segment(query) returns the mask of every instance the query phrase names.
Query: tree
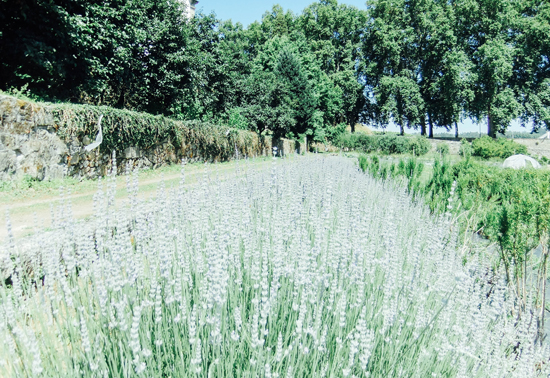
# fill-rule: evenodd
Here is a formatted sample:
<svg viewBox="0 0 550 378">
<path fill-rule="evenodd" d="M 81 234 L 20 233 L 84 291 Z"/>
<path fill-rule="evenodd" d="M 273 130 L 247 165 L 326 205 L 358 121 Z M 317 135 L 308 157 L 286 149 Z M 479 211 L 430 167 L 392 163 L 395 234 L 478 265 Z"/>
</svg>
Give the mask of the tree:
<svg viewBox="0 0 550 378">
<path fill-rule="evenodd" d="M 25 0 L 13 2 L 3 0 L 0 4 L 0 16 L 2 20 L 2 43 L 0 49 L 3 57 L 1 79 L 3 89 L 25 84 L 36 93 L 59 99 L 146 111 L 156 114 L 172 114 L 173 105 L 182 95 L 191 78 L 190 69 L 194 55 L 189 42 L 189 36 L 192 26 L 188 24 L 178 0 L 138 0 L 130 2 L 115 0 L 108 2 L 97 0 L 88 1 L 80 0 Z"/>
<path fill-rule="evenodd" d="M 271 11 L 265 12 L 262 17 L 261 28 L 264 38 L 269 39 L 278 36 L 289 36 L 294 30 L 295 17 L 291 10 L 285 13 L 282 7 L 278 4 L 273 6 Z"/>
<path fill-rule="evenodd" d="M 545 2 L 529 0 L 522 1 L 519 7 L 518 32 L 516 39 L 517 47 L 517 58 L 514 63 L 514 77 L 516 86 L 520 88 L 518 92 L 522 94 L 522 103 L 524 110 L 521 118 L 524 125 L 528 122 L 532 122 L 534 132 L 542 127 L 550 130 L 550 4 Z"/>
<path fill-rule="evenodd" d="M 269 128 L 273 131 L 276 136 L 284 135 L 292 130 L 296 123 L 293 110 L 276 95 L 277 80 L 274 73 L 256 68 L 249 76 L 244 77 L 241 83 L 243 94 L 243 103 L 235 109 L 245 118 L 250 129 L 256 132 L 260 135 Z"/>
<path fill-rule="evenodd" d="M 474 97 L 468 110 L 471 116 L 479 121 L 483 118 L 487 118 L 488 135 L 495 137 L 497 132 L 504 132 L 512 120 L 522 113 L 521 105 L 518 101 L 517 87 L 514 83 L 513 72 L 514 63 L 517 53 L 514 41 L 516 33 L 514 28 L 517 18 L 517 13 L 514 8 L 512 0 L 456 0 L 457 27 L 456 31 L 460 44 L 474 65 L 474 70 L 477 74 L 474 86 Z"/>
<path fill-rule="evenodd" d="M 455 137 L 458 138 L 458 123 L 461 119 L 462 115 L 467 113 L 471 102 L 474 98 L 473 85 L 478 77 L 473 71 L 473 65 L 466 55 L 463 50 L 456 47 L 444 55 L 444 69 L 432 87 L 433 93 L 433 97 L 440 100 L 429 104 L 437 107 L 430 113 L 438 115 L 436 123 L 444 125 L 448 130 L 454 123 L 455 129 Z"/>
<path fill-rule="evenodd" d="M 412 43 L 412 52 L 414 56 L 410 62 L 415 65 L 417 82 L 420 88 L 420 94 L 425 105 L 425 114 L 420 117 L 421 134 L 426 136 L 426 117 L 429 125 L 428 136 L 432 139 L 434 126 L 450 129 L 459 119 L 463 109 L 464 101 L 469 99 L 469 91 L 470 66 L 458 46 L 454 30 L 455 20 L 453 7 L 448 1 L 428 0 L 408 0 L 404 11 L 408 14 L 409 25 L 413 31 L 414 39 Z"/>
<path fill-rule="evenodd" d="M 19 88 L 25 85 L 32 91 L 50 98 L 55 97 L 76 99 L 74 88 L 82 84 L 86 79 L 88 68 L 85 51 L 81 51 L 77 42 L 74 38 L 75 28 L 74 22 L 84 11 L 85 7 L 83 2 L 64 0 L 22 0 L 18 1 L 0 0 L 0 74 L 0 89 L 7 90 L 13 87 Z"/>
<path fill-rule="evenodd" d="M 300 59 L 299 46 L 295 45 L 286 37 L 275 37 L 263 46 L 263 48 L 254 61 L 253 68 L 250 74 L 242 78 L 239 84 L 239 90 L 243 92 L 242 102 L 238 107 L 239 113 L 245 117 L 251 129 L 261 134 L 267 129 L 270 129 L 275 137 L 297 137 L 301 134 L 314 135 L 319 122 L 319 113 L 316 109 L 317 105 L 317 98 Z"/>
<path fill-rule="evenodd" d="M 313 135 L 316 128 L 320 127 L 315 109 L 317 105 L 317 100 L 314 94 L 310 83 L 299 60 L 294 52 L 287 47 L 280 52 L 275 69 L 275 76 L 277 80 L 276 94 L 285 108 L 292 109 L 292 113 L 296 123 L 291 130 L 284 130 L 291 136 L 295 136 L 306 133 Z"/>
<path fill-rule="evenodd" d="M 353 132 L 365 104 L 364 83 L 360 82 L 361 70 L 361 45 L 365 30 L 367 17 L 366 12 L 344 4 L 339 5 L 336 0 L 322 0 L 307 7 L 296 21 L 297 27 L 304 35 L 308 42 L 310 49 L 315 55 L 321 69 L 333 83 L 336 91 L 323 98 L 328 100 L 337 93 L 341 95 L 339 110 L 335 116 L 329 109 L 335 101 L 323 106 L 324 122 L 335 127 L 337 123 L 346 123 L 350 125 Z"/>
<path fill-rule="evenodd" d="M 367 37 L 364 42 L 363 47 L 364 58 L 366 62 L 365 73 L 367 88 L 372 94 L 374 101 L 371 106 L 370 120 L 380 124 L 385 124 L 391 119 L 400 126 L 400 131 L 403 135 L 405 127 L 417 127 L 422 121 L 425 106 L 418 80 L 419 76 L 414 29 L 411 25 L 410 18 L 405 0 L 390 1 L 380 0 L 373 0 L 366 3 L 369 10 L 369 20 Z"/>
</svg>

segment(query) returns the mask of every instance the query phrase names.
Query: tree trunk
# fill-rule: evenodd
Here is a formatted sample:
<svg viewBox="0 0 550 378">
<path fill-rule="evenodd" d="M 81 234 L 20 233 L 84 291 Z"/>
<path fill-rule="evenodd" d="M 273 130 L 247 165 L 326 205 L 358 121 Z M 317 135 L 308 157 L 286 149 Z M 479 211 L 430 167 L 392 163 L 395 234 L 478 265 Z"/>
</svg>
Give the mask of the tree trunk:
<svg viewBox="0 0 550 378">
<path fill-rule="evenodd" d="M 488 129 L 488 133 L 487 135 L 493 138 L 496 138 L 496 130 L 494 127 L 491 116 L 491 110 L 489 106 L 487 117 Z"/>
<path fill-rule="evenodd" d="M 431 117 L 432 116 L 428 113 L 429 130 L 429 134 L 428 136 L 429 138 L 433 138 L 433 123 Z"/>
<path fill-rule="evenodd" d="M 426 136 L 426 123 L 425 116 L 424 116 L 422 117 L 421 118 L 421 134 L 422 136 Z"/>
<path fill-rule="evenodd" d="M 459 137 L 458 125 L 456 121 L 454 122 L 455 126 L 455 138 L 458 139 Z"/>
<path fill-rule="evenodd" d="M 399 119 L 400 135 L 403 136 L 405 134 L 404 131 L 403 118 L 402 115 Z"/>
<path fill-rule="evenodd" d="M 350 123 L 351 131 L 351 133 L 354 133 L 355 131 L 355 125 L 354 123 Z"/>
<path fill-rule="evenodd" d="M 125 94 L 124 89 L 122 89 L 119 97 L 116 104 L 115 105 L 116 108 L 123 109 L 125 104 Z"/>
</svg>

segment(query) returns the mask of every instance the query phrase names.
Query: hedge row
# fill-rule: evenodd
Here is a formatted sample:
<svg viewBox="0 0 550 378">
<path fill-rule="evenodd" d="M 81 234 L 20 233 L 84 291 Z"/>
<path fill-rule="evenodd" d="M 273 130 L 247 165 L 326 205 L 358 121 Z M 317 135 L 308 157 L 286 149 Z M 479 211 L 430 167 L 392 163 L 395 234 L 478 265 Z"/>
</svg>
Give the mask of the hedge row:
<svg viewBox="0 0 550 378">
<path fill-rule="evenodd" d="M 336 143 L 341 148 L 347 148 L 366 153 L 377 152 L 388 154 L 398 154 L 411 153 L 417 155 L 423 155 L 430 151 L 431 147 L 430 143 L 425 137 L 417 136 L 399 136 L 394 134 L 374 135 L 369 135 L 357 133 L 345 133 L 340 136 Z"/>
</svg>

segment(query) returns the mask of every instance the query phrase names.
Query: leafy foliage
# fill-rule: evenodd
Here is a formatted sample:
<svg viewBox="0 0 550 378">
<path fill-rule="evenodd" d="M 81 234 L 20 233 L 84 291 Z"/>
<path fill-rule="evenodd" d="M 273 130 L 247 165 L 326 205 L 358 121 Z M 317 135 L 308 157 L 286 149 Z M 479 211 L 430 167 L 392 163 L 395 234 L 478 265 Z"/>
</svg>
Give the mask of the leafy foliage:
<svg viewBox="0 0 550 378">
<path fill-rule="evenodd" d="M 515 154 L 527 154 L 527 147 L 512 140 L 501 138 L 495 139 L 485 136 L 484 137 L 476 139 L 472 143 L 472 155 L 487 159 L 494 157 L 502 158 L 504 159 Z"/>
<path fill-rule="evenodd" d="M 464 157 L 467 158 L 472 155 L 473 150 L 472 149 L 471 143 L 466 139 L 461 139 L 461 143 L 459 149 L 459 155 Z"/>
<path fill-rule="evenodd" d="M 345 133 L 340 136 L 336 143 L 342 148 L 348 148 L 368 153 L 373 152 L 380 152 L 386 154 L 402 154 L 409 153 L 417 155 L 423 155 L 429 152 L 431 146 L 425 137 L 418 136 L 410 137 L 399 136 L 394 134 L 374 135 L 369 135 L 357 133 Z"/>
<path fill-rule="evenodd" d="M 166 142 L 171 142 L 176 149 L 193 148 L 195 155 L 208 159 L 216 157 L 226 160 L 234 156 L 236 147 L 244 154 L 252 155 L 258 151 L 252 151 L 254 134 L 246 131 L 228 128 L 222 128 L 215 124 L 199 121 L 178 121 L 162 116 L 153 116 L 149 114 L 111 108 L 105 106 L 101 107 L 85 105 L 51 104 L 49 108 L 53 114 L 58 136 L 65 140 L 69 141 L 76 138 L 82 140 L 85 135 L 94 137 L 97 132 L 95 128 L 100 115 L 104 116 L 102 123 L 104 140 L 99 148 L 104 152 L 109 153 L 113 150 L 122 150 L 128 147 L 138 147 L 142 149 L 148 149 Z"/>
<path fill-rule="evenodd" d="M 436 152 L 443 156 L 448 155 L 450 150 L 449 147 L 450 146 L 446 143 L 439 143 L 436 148 Z"/>
<path fill-rule="evenodd" d="M 307 137 L 320 142 L 335 140 L 344 124 L 354 129 L 356 122 L 368 122 L 382 128 L 394 121 L 404 134 L 407 128 L 420 129 L 422 135 L 432 136 L 436 127 L 458 132 L 458 123 L 466 117 L 487 121 L 489 136 L 505 132 L 511 121 L 519 117 L 524 125 L 531 123 L 534 130 L 550 127 L 550 39 L 550 7 L 547 2 L 532 0 L 460 0 L 444 1 L 422 0 L 369 0 L 366 11 L 330 0 L 315 1 L 297 15 L 276 5 L 248 27 L 199 13 L 191 21 L 185 17 L 180 0 L 105 1 L 101 0 L 1 0 L 0 8 L 0 90 L 27 88 L 35 96 L 45 99 L 106 106 L 165 115 L 180 120 L 199 120 L 293 138 Z"/>
</svg>

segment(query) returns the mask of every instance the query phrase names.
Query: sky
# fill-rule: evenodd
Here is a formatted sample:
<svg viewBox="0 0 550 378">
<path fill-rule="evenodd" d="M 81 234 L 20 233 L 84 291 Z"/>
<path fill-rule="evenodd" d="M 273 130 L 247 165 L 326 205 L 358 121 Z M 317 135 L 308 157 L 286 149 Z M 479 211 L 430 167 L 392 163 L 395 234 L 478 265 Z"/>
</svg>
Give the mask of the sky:
<svg viewBox="0 0 550 378">
<path fill-rule="evenodd" d="M 218 18 L 222 20 L 227 20 L 231 19 L 234 23 L 239 22 L 245 27 L 255 21 L 261 21 L 262 16 L 265 12 L 270 10 L 274 4 L 278 4 L 282 6 L 285 11 L 290 10 L 295 14 L 300 14 L 302 10 L 314 2 L 316 0 L 287 0 L 261 1 L 233 0 L 234 1 L 222 0 L 200 0 L 195 9 L 206 14 L 215 13 Z M 482 134 L 487 132 L 486 122 L 478 124 L 469 119 L 459 123 L 459 132 L 478 132 L 480 129 Z M 360 9 L 366 9 L 366 0 L 348 0 L 338 2 L 354 6 Z M 525 128 L 521 127 L 519 122 L 514 121 L 508 130 L 511 131 L 530 131 L 529 127 Z M 399 131 L 397 126 L 392 124 L 388 126 L 387 131 Z M 444 132 L 444 129 L 436 129 L 435 132 Z"/>
<path fill-rule="evenodd" d="M 287 0 L 261 1 L 257 1 L 235 0 L 231 1 L 225 0 L 199 0 L 195 10 L 200 10 L 206 14 L 215 13 L 217 17 L 223 20 L 231 19 L 234 23 L 238 22 L 242 23 L 244 27 L 255 21 L 261 21 L 262 15 L 267 11 L 271 10 L 273 5 L 278 4 L 282 6 L 284 10 L 292 10 L 294 14 L 299 14 L 306 7 L 315 2 L 315 0 Z M 349 0 L 338 2 L 354 6 L 361 9 L 366 9 L 366 0 Z"/>
</svg>

